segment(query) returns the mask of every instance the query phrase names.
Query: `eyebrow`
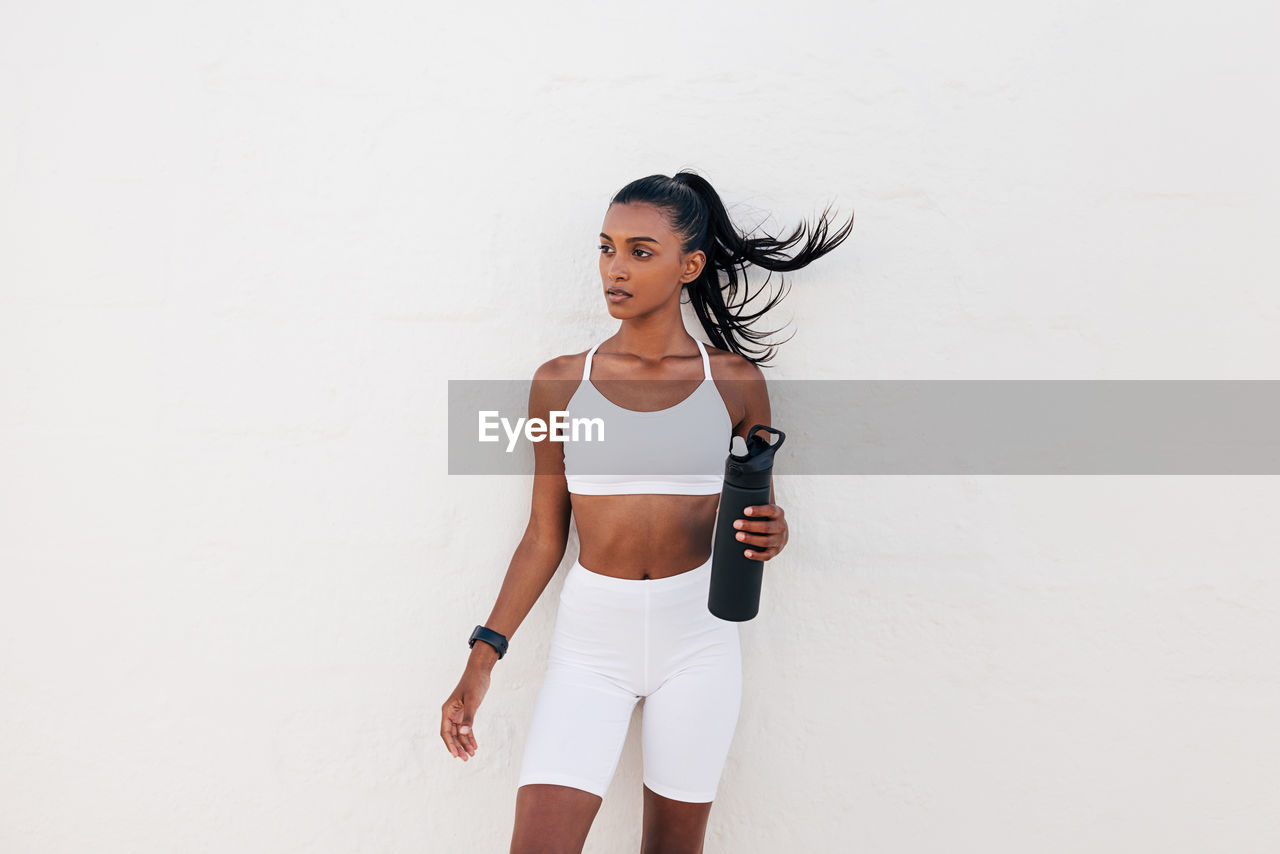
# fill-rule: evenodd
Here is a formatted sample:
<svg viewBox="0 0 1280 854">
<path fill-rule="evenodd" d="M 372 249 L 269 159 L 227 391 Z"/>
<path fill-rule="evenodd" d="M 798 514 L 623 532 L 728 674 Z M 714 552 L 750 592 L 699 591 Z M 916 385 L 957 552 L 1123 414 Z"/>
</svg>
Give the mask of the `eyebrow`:
<svg viewBox="0 0 1280 854">
<path fill-rule="evenodd" d="M 644 241 L 658 243 L 658 241 L 652 237 L 642 236 L 627 238 L 627 243 L 632 243 Z M 603 232 L 601 232 L 600 237 L 612 241 L 612 238 Z"/>
</svg>

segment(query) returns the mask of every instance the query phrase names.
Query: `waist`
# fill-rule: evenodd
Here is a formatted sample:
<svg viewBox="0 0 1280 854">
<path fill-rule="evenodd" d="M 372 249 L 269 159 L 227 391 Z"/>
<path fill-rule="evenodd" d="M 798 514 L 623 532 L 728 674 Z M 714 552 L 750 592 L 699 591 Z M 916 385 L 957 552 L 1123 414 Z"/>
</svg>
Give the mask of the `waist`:
<svg viewBox="0 0 1280 854">
<path fill-rule="evenodd" d="M 647 573 L 667 575 L 682 568 L 692 568 L 705 560 L 713 545 L 715 519 L 720 496 L 625 495 L 595 496 L 572 495 L 572 512 L 578 533 L 580 563 L 603 574 L 637 578 Z M 655 568 L 665 568 L 660 572 L 654 573 Z"/>
<path fill-rule="evenodd" d="M 605 567 L 590 570 L 577 558 L 570 569 L 566 584 L 570 581 L 599 589 L 627 593 L 633 593 L 641 591 L 671 591 L 703 587 L 709 584 L 712 562 L 709 556 L 703 563 L 691 569 L 656 578 L 641 578 L 614 576 L 602 571 Z"/>
</svg>

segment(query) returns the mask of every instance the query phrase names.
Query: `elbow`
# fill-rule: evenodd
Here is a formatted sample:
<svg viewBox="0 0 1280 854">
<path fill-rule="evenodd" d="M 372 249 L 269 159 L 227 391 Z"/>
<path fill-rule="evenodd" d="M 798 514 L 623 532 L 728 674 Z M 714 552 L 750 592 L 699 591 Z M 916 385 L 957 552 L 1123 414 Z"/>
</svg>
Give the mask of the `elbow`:
<svg viewBox="0 0 1280 854">
<path fill-rule="evenodd" d="M 536 550 L 557 555 L 557 560 L 566 552 L 568 541 L 568 526 L 535 524 L 531 523 L 526 529 L 524 540 L 527 546 Z"/>
</svg>

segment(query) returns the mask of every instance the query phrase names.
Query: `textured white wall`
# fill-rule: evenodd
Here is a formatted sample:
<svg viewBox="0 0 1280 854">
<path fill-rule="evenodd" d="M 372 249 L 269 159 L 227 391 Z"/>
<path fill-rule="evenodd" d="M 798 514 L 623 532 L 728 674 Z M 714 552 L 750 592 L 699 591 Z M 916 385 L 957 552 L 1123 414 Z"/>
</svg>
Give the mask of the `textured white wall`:
<svg viewBox="0 0 1280 854">
<path fill-rule="evenodd" d="M 443 415 L 447 379 L 526 377 L 549 356 L 583 350 L 615 329 L 596 289 L 595 238 L 608 196 L 631 178 L 690 166 L 709 177 L 742 220 L 783 230 L 832 201 L 858 219 L 840 251 L 799 274 L 773 323 L 793 322 L 771 378 L 1276 378 L 1277 101 L 1274 4 L 831 2 L 700 4 L 123 3 L 8 4 L 0 14 L 0 351 L 3 379 L 0 640 L 0 850 L 24 852 L 506 852 L 524 732 L 543 667 L 564 566 L 520 629 L 477 718 L 479 756 L 463 765 L 438 740 L 439 709 L 465 664 L 467 632 L 486 616 L 527 517 L 530 479 L 448 477 Z M 1271 477 L 779 477 L 793 542 L 769 567 L 761 616 L 742 627 L 747 675 L 741 723 L 710 826 L 706 851 L 1263 852 L 1280 846 L 1278 479 Z M 641 778 L 637 720 L 586 850 L 637 850 Z"/>
</svg>

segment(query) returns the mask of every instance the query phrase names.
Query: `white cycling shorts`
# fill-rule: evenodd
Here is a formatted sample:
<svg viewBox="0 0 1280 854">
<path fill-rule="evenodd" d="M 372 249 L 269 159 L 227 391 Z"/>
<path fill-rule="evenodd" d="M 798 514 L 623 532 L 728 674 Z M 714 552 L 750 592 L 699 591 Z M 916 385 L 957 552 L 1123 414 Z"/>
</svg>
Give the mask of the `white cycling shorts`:
<svg viewBox="0 0 1280 854">
<path fill-rule="evenodd" d="M 549 783 L 578 788 L 603 797 L 613 778 L 636 703 L 643 697 L 642 726 L 643 783 L 660 796 L 687 802 L 713 802 L 737 723 L 742 683 L 739 623 L 714 617 L 707 608 L 711 559 L 695 569 L 661 579 L 621 579 L 588 570 L 575 559 L 561 592 L 545 676 L 531 717 L 518 784 Z"/>
</svg>

